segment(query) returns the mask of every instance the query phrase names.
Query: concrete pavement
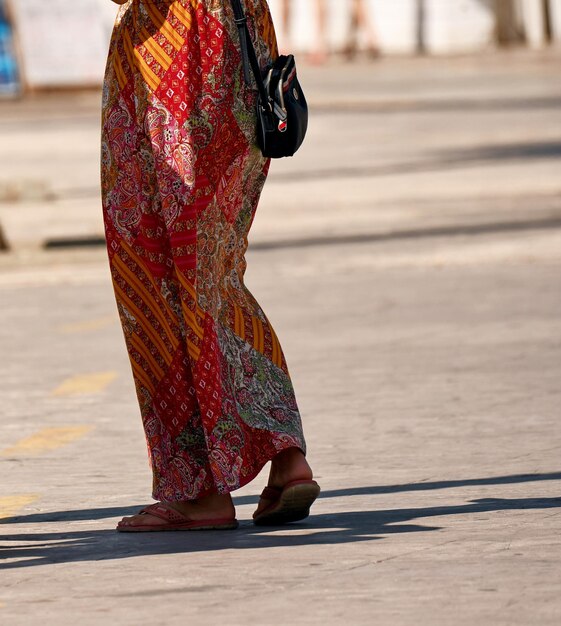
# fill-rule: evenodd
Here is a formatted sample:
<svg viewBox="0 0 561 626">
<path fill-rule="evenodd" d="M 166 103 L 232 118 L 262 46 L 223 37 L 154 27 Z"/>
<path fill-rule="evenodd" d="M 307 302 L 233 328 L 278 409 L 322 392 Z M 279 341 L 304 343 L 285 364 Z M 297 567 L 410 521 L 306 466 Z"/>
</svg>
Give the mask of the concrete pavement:
<svg viewBox="0 0 561 626">
<path fill-rule="evenodd" d="M 236 494 L 240 530 L 226 533 L 127 536 L 114 533 L 115 520 L 149 502 L 150 476 L 133 388 L 102 249 L 41 250 L 45 237 L 74 237 L 83 216 L 83 235 L 95 235 L 94 163 L 96 134 L 93 110 L 65 121 L 22 112 L 22 124 L 0 123 L 13 153 L 0 155 L 13 181 L 28 177 L 27 159 L 58 200 L 5 203 L 0 212 L 14 250 L 0 258 L 0 384 L 1 408 L 0 431 L 0 623 L 12 625 L 45 624 L 258 624 L 505 625 L 557 625 L 561 619 L 561 475 L 560 452 L 561 298 L 560 111 L 551 105 L 561 95 L 548 60 L 526 57 L 515 64 L 494 57 L 485 65 L 465 58 L 434 64 L 387 60 L 366 88 L 358 70 L 336 69 L 354 97 L 318 114 L 301 158 L 276 164 L 256 221 L 247 282 L 272 319 L 285 348 L 303 411 L 312 462 L 324 491 L 311 518 L 288 529 L 256 529 L 249 521 L 265 476 Z M 479 96 L 458 93 L 470 83 L 485 86 Z M 438 88 L 433 95 L 423 76 L 438 76 Z M 68 180 L 84 193 L 71 196 Z M 386 81 L 387 99 L 382 102 L 379 87 Z M 371 104 L 357 106 L 360 94 Z"/>
</svg>

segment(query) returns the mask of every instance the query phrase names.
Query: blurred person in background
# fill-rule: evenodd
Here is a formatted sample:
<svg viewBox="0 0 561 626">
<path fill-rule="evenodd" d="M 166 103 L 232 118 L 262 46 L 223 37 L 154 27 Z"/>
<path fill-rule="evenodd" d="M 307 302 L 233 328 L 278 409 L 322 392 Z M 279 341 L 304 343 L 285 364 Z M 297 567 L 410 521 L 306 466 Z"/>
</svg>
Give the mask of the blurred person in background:
<svg viewBox="0 0 561 626">
<path fill-rule="evenodd" d="M 317 27 L 315 42 L 309 56 L 310 61 L 316 63 L 323 63 L 327 58 L 328 54 L 327 31 L 327 11 L 325 5 L 325 0 L 315 0 L 315 14 Z M 282 26 L 283 38 L 282 53 L 289 53 L 292 49 L 291 35 L 292 21 L 292 0 L 281 0 L 280 13 Z"/>
<path fill-rule="evenodd" d="M 380 54 L 374 27 L 368 6 L 367 0 L 351 0 L 351 25 L 349 33 L 349 40 L 345 50 L 346 55 L 352 59 L 359 50 L 361 37 L 364 37 L 365 43 L 365 50 L 370 56 L 375 57 Z"/>
<path fill-rule="evenodd" d="M 300 416 L 280 343 L 263 310 L 243 283 L 247 237 L 270 165 L 256 146 L 256 93 L 244 82 L 239 38 L 230 1 L 200 0 L 195 8 L 190 0 L 113 0 L 122 5 L 112 37 L 103 91 L 102 190 L 105 229 L 113 284 L 133 374 L 153 472 L 153 498 L 160 501 L 121 521 L 116 529 L 123 532 L 220 529 L 234 529 L 237 525 L 231 492 L 253 480 L 268 461 L 272 461 L 268 484 L 254 514 L 255 524 L 279 524 L 305 518 L 319 491 L 306 457 Z M 278 53 L 267 0 L 245 0 L 245 7 L 254 30 L 260 62 L 265 67 Z"/>
</svg>

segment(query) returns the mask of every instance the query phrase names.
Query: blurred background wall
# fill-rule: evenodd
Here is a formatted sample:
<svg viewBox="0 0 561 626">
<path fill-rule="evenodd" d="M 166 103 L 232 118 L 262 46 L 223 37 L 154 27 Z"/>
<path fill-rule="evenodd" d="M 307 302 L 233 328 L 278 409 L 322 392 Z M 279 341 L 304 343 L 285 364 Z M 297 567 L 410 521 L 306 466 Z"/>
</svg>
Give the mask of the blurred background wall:
<svg viewBox="0 0 561 626">
<path fill-rule="evenodd" d="M 333 54 L 371 52 L 378 54 L 459 54 L 485 51 L 499 45 L 524 45 L 535 48 L 558 44 L 561 40 L 561 0 L 361 0 L 269 0 L 282 43 L 297 52 L 313 54 L 318 62 Z M 0 94 L 9 95 L 30 89 L 61 86 L 84 86 L 97 84 L 101 81 L 109 38 L 117 6 L 109 0 L 81 0 L 75 3 L 62 0 L 0 0 Z"/>
</svg>

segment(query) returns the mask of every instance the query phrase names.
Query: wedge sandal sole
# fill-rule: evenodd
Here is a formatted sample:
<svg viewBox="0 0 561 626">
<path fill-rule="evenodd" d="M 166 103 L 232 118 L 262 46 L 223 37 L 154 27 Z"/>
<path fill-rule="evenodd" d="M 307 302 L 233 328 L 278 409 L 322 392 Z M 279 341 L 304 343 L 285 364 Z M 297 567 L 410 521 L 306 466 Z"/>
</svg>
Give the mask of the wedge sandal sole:
<svg viewBox="0 0 561 626">
<path fill-rule="evenodd" d="M 311 506 L 317 498 L 321 490 L 318 484 L 314 481 L 302 481 L 287 484 L 279 494 L 278 499 L 270 505 L 253 520 L 255 525 L 268 526 L 281 525 L 302 520 L 309 516 Z"/>
</svg>

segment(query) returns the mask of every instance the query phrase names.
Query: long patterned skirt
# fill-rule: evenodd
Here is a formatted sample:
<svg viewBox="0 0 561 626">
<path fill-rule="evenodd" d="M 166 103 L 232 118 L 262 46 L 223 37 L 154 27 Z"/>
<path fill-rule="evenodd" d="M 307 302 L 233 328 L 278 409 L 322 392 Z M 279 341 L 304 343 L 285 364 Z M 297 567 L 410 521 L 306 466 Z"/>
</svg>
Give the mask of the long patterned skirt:
<svg viewBox="0 0 561 626">
<path fill-rule="evenodd" d="M 283 353 L 271 324 L 243 282 L 248 235 L 269 165 L 255 145 L 255 92 L 244 83 L 237 31 L 229 0 L 130 0 L 119 12 L 111 43 L 104 87 L 102 145 L 102 191 L 105 227 L 113 284 L 135 382 L 154 477 L 153 498 L 170 501 L 195 499 L 211 493 L 228 493 L 253 479 L 269 459 L 288 447 L 305 448 L 299 413 Z M 260 60 L 264 66 L 277 54 L 274 31 L 266 0 L 245 0 Z"/>
</svg>

